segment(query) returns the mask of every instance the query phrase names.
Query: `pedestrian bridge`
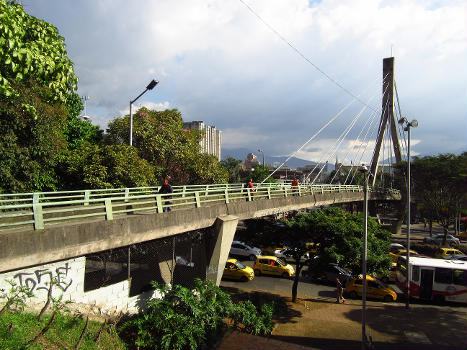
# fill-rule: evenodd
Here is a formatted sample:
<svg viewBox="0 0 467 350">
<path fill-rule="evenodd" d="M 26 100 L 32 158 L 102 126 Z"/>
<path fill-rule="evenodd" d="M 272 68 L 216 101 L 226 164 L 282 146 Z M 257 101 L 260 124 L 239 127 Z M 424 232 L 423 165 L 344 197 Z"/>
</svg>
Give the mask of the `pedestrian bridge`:
<svg viewBox="0 0 467 350">
<path fill-rule="evenodd" d="M 363 201 L 363 187 L 354 185 L 302 185 L 294 189 L 290 185 L 276 184 L 256 184 L 253 190 L 249 191 L 240 184 L 214 184 L 208 185 L 174 186 L 174 194 L 158 194 L 158 187 L 93 190 L 13 194 L 0 194 L 0 272 L 84 255 L 174 235 L 189 231 L 212 227 L 222 232 L 225 222 L 231 222 L 234 231 L 228 235 L 233 237 L 238 220 L 261 217 L 296 210 L 352 202 Z M 400 200 L 400 193 L 396 190 L 369 188 L 369 200 Z"/>
</svg>

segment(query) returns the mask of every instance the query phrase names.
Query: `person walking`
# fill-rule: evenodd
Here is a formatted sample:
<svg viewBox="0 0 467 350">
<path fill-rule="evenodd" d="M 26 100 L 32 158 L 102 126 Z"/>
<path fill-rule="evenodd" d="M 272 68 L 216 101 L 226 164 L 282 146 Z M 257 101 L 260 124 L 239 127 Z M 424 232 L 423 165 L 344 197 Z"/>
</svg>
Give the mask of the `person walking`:
<svg viewBox="0 0 467 350">
<path fill-rule="evenodd" d="M 247 189 L 246 195 L 247 195 L 246 201 L 250 201 L 249 200 L 250 197 L 252 201 L 253 199 L 253 190 L 254 186 L 252 182 L 252 178 L 250 178 L 247 182 L 244 187 Z"/>
<path fill-rule="evenodd" d="M 292 188 L 292 191 L 294 196 L 298 196 L 299 195 L 298 192 L 298 188 L 299 182 L 296 177 L 295 175 L 294 177 L 291 184 Z"/>
<path fill-rule="evenodd" d="M 343 296 L 343 287 L 341 282 L 339 278 L 337 277 L 336 276 L 337 294 L 337 298 L 336 303 L 345 303 L 345 300 Z"/>
<path fill-rule="evenodd" d="M 163 184 L 160 189 L 158 193 L 161 194 L 166 194 L 173 193 L 173 189 L 171 185 L 169 183 L 170 177 L 168 176 L 164 178 L 163 179 Z M 169 200 L 172 199 L 172 195 L 166 195 L 168 196 L 163 196 L 164 204 L 163 212 L 169 212 L 171 211 L 171 207 L 167 205 L 173 204 L 171 203 L 173 202 Z"/>
</svg>

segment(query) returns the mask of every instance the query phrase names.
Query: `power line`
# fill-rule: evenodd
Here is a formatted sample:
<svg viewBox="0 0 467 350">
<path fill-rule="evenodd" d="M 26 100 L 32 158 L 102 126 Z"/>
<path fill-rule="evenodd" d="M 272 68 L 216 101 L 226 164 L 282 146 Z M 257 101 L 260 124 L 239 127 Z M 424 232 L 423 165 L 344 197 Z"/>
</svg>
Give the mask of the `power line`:
<svg viewBox="0 0 467 350">
<path fill-rule="evenodd" d="M 252 8 L 242 0 L 239 0 L 246 8 L 266 26 L 277 36 L 301 57 L 329 80 L 349 95 L 358 101 L 372 110 L 376 112 L 376 109 L 368 105 L 362 100 L 325 72 L 319 67 L 315 64 L 298 49 L 284 37 L 273 27 L 267 22 Z"/>
</svg>

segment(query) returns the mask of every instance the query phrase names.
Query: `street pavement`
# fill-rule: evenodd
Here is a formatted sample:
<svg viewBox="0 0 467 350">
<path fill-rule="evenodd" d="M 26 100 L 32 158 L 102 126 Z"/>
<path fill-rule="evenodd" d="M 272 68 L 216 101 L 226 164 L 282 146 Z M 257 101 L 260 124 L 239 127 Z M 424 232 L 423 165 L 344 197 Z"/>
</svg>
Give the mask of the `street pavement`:
<svg viewBox="0 0 467 350">
<path fill-rule="evenodd" d="M 288 349 L 292 350 L 307 349 L 361 349 L 362 329 L 362 300 L 351 300 L 347 299 L 345 304 L 335 304 L 335 298 L 325 297 L 299 298 L 296 303 L 292 303 L 288 295 L 283 295 L 287 300 L 288 309 L 286 313 L 275 318 L 275 325 L 271 335 L 267 337 L 254 336 L 238 332 L 229 332 L 220 343 L 216 350 L 277 349 Z M 373 337 L 374 349 L 467 349 L 467 308 L 462 305 L 454 305 L 441 306 L 426 304 L 411 304 L 408 311 L 403 303 L 387 303 L 376 301 L 368 301 L 366 309 L 366 334 Z"/>
</svg>

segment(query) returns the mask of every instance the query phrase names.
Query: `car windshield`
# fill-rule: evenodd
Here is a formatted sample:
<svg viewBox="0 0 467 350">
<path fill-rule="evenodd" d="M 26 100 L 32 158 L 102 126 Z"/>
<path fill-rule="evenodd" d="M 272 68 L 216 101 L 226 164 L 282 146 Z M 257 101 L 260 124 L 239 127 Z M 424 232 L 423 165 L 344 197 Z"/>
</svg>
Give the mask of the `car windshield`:
<svg viewBox="0 0 467 350">
<path fill-rule="evenodd" d="M 281 265 L 286 266 L 287 264 L 285 261 L 279 258 L 278 257 L 277 262 Z"/>
<path fill-rule="evenodd" d="M 236 261 L 235 264 L 239 269 L 245 269 L 245 267 L 240 261 Z"/>
</svg>

